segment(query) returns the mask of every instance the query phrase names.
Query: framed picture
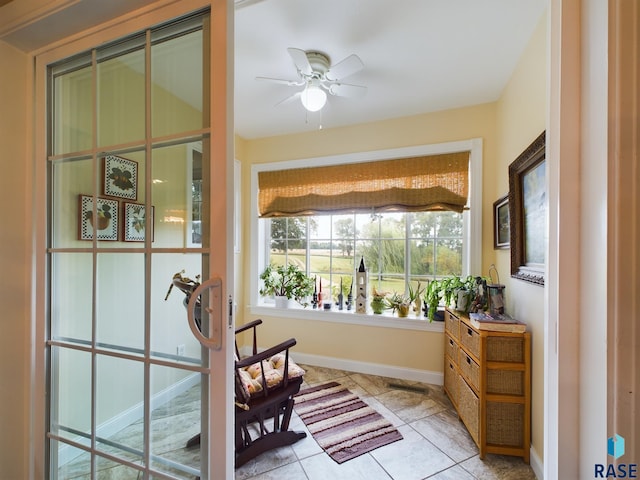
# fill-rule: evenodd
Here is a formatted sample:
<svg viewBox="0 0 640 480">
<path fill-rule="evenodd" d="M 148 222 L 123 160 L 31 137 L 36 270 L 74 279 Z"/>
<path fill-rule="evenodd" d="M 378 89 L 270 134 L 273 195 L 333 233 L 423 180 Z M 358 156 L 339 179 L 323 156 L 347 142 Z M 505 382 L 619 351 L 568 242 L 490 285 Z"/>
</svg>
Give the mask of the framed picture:
<svg viewBox="0 0 640 480">
<path fill-rule="evenodd" d="M 509 199 L 511 262 L 511 271 L 512 277 L 517 278 L 544 286 L 545 254 L 548 241 L 547 234 L 547 208 L 546 185 L 545 144 L 545 131 L 509 166 Z"/>
<path fill-rule="evenodd" d="M 146 238 L 146 219 L 146 208 L 144 205 L 126 202 L 123 202 L 123 215 L 124 229 L 123 240 L 131 242 L 144 242 Z M 152 206 L 151 211 L 150 225 L 151 229 L 151 239 L 153 239 L 154 210 Z"/>
<path fill-rule="evenodd" d="M 118 236 L 119 212 L 118 201 L 104 198 L 97 198 L 96 214 L 94 219 L 94 200 L 92 196 L 80 194 L 79 197 L 79 216 L 78 220 L 80 240 L 93 240 L 95 233 L 97 240 L 118 241 Z"/>
<path fill-rule="evenodd" d="M 103 161 L 103 194 L 107 196 L 117 197 L 135 201 L 137 196 L 138 165 L 135 161 L 112 155 L 107 155 Z"/>
<path fill-rule="evenodd" d="M 494 249 L 507 249 L 510 245 L 510 238 L 509 209 L 508 194 L 495 201 L 493 206 L 494 208 Z"/>
</svg>

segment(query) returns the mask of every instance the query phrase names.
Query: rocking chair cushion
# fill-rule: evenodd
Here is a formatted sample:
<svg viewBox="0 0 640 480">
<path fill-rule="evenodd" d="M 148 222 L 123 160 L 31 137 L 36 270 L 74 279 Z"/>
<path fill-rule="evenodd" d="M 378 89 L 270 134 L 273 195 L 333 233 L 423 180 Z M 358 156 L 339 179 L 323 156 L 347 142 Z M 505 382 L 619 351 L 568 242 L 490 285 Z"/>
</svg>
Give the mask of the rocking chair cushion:
<svg viewBox="0 0 640 480">
<path fill-rule="evenodd" d="M 243 403 L 247 402 L 251 397 L 263 391 L 263 371 L 264 373 L 264 380 L 269 390 L 276 387 L 283 383 L 284 373 L 285 354 L 277 354 L 266 360 L 254 363 L 247 367 L 237 369 L 238 379 L 243 391 L 242 399 L 240 399 Z M 306 372 L 289 358 L 288 365 L 288 379 L 290 380 L 303 376 Z"/>
</svg>

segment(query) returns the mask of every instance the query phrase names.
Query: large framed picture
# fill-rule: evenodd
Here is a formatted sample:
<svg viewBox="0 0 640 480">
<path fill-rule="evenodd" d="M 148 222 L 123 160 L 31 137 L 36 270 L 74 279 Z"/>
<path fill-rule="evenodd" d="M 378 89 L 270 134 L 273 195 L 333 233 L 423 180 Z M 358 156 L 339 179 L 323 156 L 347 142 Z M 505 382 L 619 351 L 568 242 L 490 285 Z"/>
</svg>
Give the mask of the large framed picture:
<svg viewBox="0 0 640 480">
<path fill-rule="evenodd" d="M 508 249 L 510 245 L 510 219 L 509 210 L 508 193 L 496 201 L 493 206 L 494 208 L 493 216 L 494 224 L 494 249 Z"/>
<path fill-rule="evenodd" d="M 103 194 L 107 196 L 117 197 L 133 201 L 137 200 L 138 165 L 135 161 L 112 155 L 108 155 L 103 160 Z"/>
<path fill-rule="evenodd" d="M 118 207 L 118 201 L 104 198 L 97 198 L 96 213 L 95 218 L 93 213 L 94 205 L 93 197 L 88 195 L 80 195 L 79 196 L 79 204 L 78 227 L 80 240 L 93 240 L 95 233 L 97 240 L 118 241 L 119 214 Z"/>
<path fill-rule="evenodd" d="M 511 260 L 511 271 L 512 277 L 524 280 L 535 284 L 544 285 L 545 256 L 548 240 L 547 235 L 547 205 L 546 182 L 545 145 L 545 131 L 509 166 L 509 204 L 510 226 Z"/>
<path fill-rule="evenodd" d="M 123 217 L 124 221 L 123 236 L 123 241 L 134 242 L 145 242 L 147 231 L 147 222 L 146 207 L 140 204 L 124 202 L 123 205 Z M 153 240 L 154 209 L 151 207 L 150 227 L 151 239 Z"/>
</svg>

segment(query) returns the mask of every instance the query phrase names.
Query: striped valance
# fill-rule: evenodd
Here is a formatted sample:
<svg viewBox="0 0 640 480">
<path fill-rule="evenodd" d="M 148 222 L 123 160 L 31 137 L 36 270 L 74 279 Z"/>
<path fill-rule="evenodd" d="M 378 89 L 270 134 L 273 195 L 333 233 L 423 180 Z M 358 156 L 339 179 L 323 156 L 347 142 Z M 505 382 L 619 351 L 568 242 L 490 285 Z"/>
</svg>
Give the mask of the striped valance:
<svg viewBox="0 0 640 480">
<path fill-rule="evenodd" d="M 259 213 L 261 217 L 303 216 L 330 213 L 364 212 L 392 210 L 405 211 L 451 210 L 461 212 L 467 203 L 468 189 L 469 151 L 444 154 L 369 162 L 258 172 L 259 200 Z"/>
</svg>

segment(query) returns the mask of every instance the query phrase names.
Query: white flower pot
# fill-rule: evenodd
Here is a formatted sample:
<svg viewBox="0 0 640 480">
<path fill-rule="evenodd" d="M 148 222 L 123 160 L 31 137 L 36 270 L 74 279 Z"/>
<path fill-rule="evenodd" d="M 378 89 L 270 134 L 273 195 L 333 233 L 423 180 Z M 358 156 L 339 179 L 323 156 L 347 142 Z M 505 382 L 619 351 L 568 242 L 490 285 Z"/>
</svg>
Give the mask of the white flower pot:
<svg viewBox="0 0 640 480">
<path fill-rule="evenodd" d="M 289 299 L 285 296 L 275 296 L 275 307 L 277 308 L 281 308 L 285 309 L 289 307 Z"/>
</svg>

